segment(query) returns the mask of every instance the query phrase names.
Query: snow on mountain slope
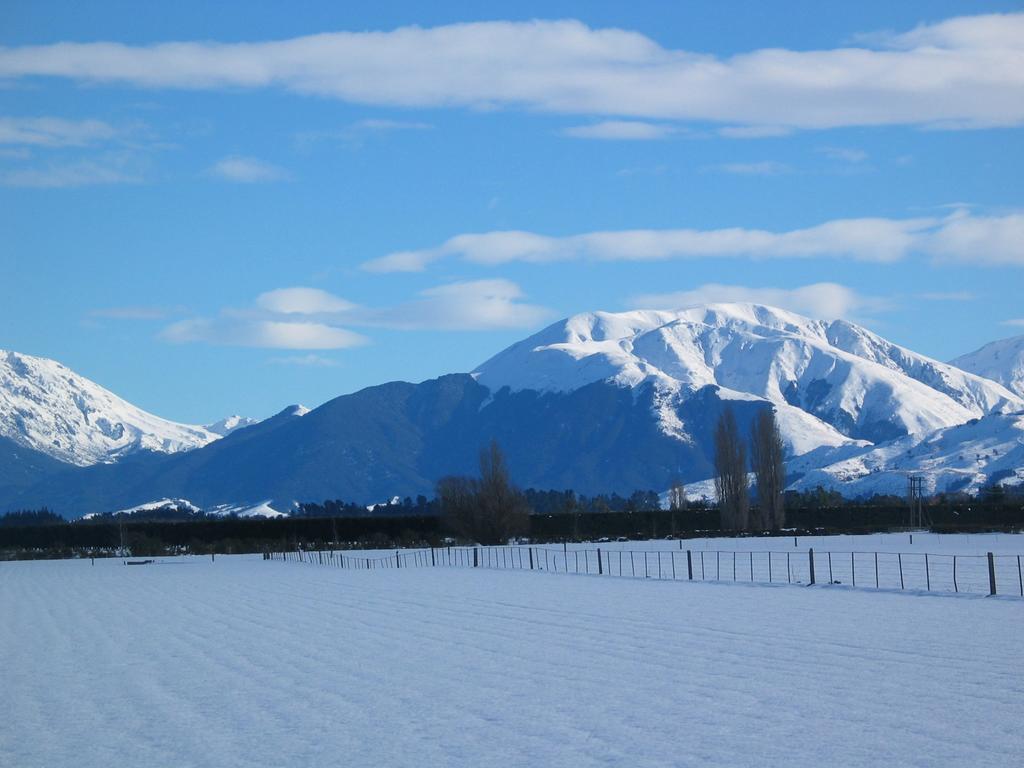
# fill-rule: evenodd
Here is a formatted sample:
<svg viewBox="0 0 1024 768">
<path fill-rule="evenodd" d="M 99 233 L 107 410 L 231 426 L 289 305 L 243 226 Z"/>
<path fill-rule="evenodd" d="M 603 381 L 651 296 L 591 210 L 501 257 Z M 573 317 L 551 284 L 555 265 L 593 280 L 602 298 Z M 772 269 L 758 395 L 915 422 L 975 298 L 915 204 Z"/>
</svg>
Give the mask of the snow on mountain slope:
<svg viewBox="0 0 1024 768">
<path fill-rule="evenodd" d="M 169 453 L 196 448 L 220 437 L 203 427 L 180 424 L 163 419 L 140 409 L 53 360 L 0 350 L 0 434 L 19 444 L 41 451 L 61 460 L 81 466 L 114 460 L 121 455 L 142 449 Z"/>
<path fill-rule="evenodd" d="M 260 420 L 236 415 L 231 415 L 212 424 L 205 425 L 205 429 L 213 433 L 221 436 L 225 436 L 239 429 L 258 423 Z"/>
<path fill-rule="evenodd" d="M 926 493 L 955 492 L 975 493 L 989 483 L 1024 484 L 1024 411 L 1013 414 L 994 414 L 959 425 L 941 429 L 924 436 L 911 435 L 885 444 L 852 453 L 822 467 L 810 470 L 790 486 L 793 490 L 808 490 L 820 486 L 836 489 L 848 497 L 867 496 L 875 494 L 905 495 L 908 475 L 921 475 L 924 479 Z M 789 469 L 798 468 L 799 459 Z"/>
<path fill-rule="evenodd" d="M 954 359 L 951 364 L 961 369 L 998 382 L 1024 398 L 1024 335 L 991 342 L 973 352 Z"/>
<path fill-rule="evenodd" d="M 494 390 L 507 386 L 514 390 L 569 391 L 603 379 L 630 388 L 651 382 L 661 394 L 659 416 L 665 431 L 685 439 L 685 427 L 674 418 L 674 405 L 702 387 L 717 385 L 723 398 L 764 399 L 776 405 L 783 435 L 793 455 L 824 445 L 838 446 L 857 440 L 877 442 L 951 426 L 990 413 L 1024 408 L 1024 400 L 996 383 L 904 349 L 846 321 L 820 322 L 791 312 L 755 304 L 711 304 L 671 312 L 655 311 L 581 314 L 555 324 L 489 359 L 473 373 L 480 383 Z"/>
</svg>

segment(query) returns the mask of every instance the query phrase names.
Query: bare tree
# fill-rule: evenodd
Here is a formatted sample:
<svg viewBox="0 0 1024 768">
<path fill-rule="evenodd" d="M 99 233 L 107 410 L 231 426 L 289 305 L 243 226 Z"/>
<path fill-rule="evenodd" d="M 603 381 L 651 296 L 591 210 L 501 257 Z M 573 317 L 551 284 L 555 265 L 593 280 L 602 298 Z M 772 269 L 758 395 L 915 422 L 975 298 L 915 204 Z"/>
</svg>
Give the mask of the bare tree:
<svg viewBox="0 0 1024 768">
<path fill-rule="evenodd" d="M 440 479 L 437 484 L 437 495 L 439 502 L 441 515 L 447 528 L 461 538 L 477 541 L 477 532 L 479 528 L 477 499 L 478 493 L 478 482 L 473 478 L 461 476 L 447 476 Z"/>
<path fill-rule="evenodd" d="M 757 495 L 759 510 L 758 522 L 761 530 L 777 530 L 785 525 L 785 517 L 783 499 L 783 490 L 785 474 L 784 461 L 784 448 L 774 411 L 771 407 L 762 410 L 753 424 L 751 439 L 751 463 L 756 477 Z"/>
<path fill-rule="evenodd" d="M 480 479 L 447 476 L 439 481 L 437 490 L 442 514 L 448 527 L 463 538 L 482 543 L 499 543 L 526 532 L 529 526 L 529 509 L 522 494 L 512 483 L 503 454 L 496 442 L 492 441 L 480 454 Z"/>
<path fill-rule="evenodd" d="M 677 478 L 673 482 L 669 490 L 668 497 L 668 502 L 669 510 L 673 512 L 683 511 L 686 507 L 686 502 L 685 487 L 681 480 Z"/>
<path fill-rule="evenodd" d="M 746 530 L 749 526 L 749 495 L 747 473 L 746 450 L 740 438 L 734 414 L 731 408 L 726 407 L 719 418 L 715 434 L 715 488 L 718 496 L 722 528 L 730 530 Z"/>
<path fill-rule="evenodd" d="M 680 479 L 674 478 L 668 492 L 668 507 L 670 514 L 670 533 L 674 536 L 677 530 L 677 514 L 685 510 L 687 501 L 685 491 L 685 487 Z"/>
</svg>

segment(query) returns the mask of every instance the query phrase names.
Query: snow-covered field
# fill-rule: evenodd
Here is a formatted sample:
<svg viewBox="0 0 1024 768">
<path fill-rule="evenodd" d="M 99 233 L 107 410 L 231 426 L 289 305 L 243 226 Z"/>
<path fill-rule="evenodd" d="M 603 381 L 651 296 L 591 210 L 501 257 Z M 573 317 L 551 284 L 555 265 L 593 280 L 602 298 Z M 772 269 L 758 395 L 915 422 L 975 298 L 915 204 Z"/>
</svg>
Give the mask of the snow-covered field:
<svg viewBox="0 0 1024 768">
<path fill-rule="evenodd" d="M 1018 670 L 1024 606 L 1019 599 L 929 596 L 838 589 L 711 583 L 680 583 L 479 569 L 344 570 L 241 557 L 163 559 L 150 566 L 124 567 L 119 560 L 0 563 L 0 662 L 4 715 L 0 719 L 0 766 L 388 766 L 947 765 L 1004 766 L 1017 764 L 1024 751 L 1024 684 Z"/>
</svg>

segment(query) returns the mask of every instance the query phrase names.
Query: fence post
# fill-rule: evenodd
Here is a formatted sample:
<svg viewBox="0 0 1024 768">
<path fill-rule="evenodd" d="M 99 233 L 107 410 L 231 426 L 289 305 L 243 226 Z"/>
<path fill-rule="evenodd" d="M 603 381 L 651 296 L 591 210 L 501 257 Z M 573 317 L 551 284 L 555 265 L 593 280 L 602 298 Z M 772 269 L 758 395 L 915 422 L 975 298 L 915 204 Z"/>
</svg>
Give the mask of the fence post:
<svg viewBox="0 0 1024 768">
<path fill-rule="evenodd" d="M 879 586 L 879 581 L 878 558 L 878 554 L 876 551 L 874 554 L 874 559 L 876 582 L 876 588 L 880 587 Z"/>
<path fill-rule="evenodd" d="M 898 553 L 898 561 L 900 574 L 901 590 L 905 589 L 904 584 L 904 579 L 902 565 L 902 557 L 901 553 Z"/>
<path fill-rule="evenodd" d="M 997 593 L 995 572 L 994 563 L 994 557 L 992 552 L 988 552 L 987 554 L 989 578 L 990 595 L 996 595 Z"/>
<path fill-rule="evenodd" d="M 598 548 L 597 553 L 598 565 L 599 575 L 603 575 L 603 570 L 601 550 L 602 549 Z"/>
<path fill-rule="evenodd" d="M 693 580 L 692 552 L 688 548 L 687 553 L 687 560 L 688 580 Z"/>
<path fill-rule="evenodd" d="M 529 558 L 529 564 L 530 570 L 534 570 L 534 559 L 533 548 L 532 546 L 528 548 Z"/>
<path fill-rule="evenodd" d="M 813 548 L 809 548 L 808 552 L 809 558 L 809 568 L 810 584 L 813 585 L 816 583 L 815 574 L 814 551 Z"/>
<path fill-rule="evenodd" d="M 473 560 L 473 567 L 478 567 L 478 553 L 479 551 L 477 547 L 474 547 L 473 552 L 474 553 Z"/>
<path fill-rule="evenodd" d="M 400 568 L 401 567 L 400 562 L 400 555 L 398 550 L 397 549 L 395 554 L 396 560 L 396 568 Z"/>
</svg>

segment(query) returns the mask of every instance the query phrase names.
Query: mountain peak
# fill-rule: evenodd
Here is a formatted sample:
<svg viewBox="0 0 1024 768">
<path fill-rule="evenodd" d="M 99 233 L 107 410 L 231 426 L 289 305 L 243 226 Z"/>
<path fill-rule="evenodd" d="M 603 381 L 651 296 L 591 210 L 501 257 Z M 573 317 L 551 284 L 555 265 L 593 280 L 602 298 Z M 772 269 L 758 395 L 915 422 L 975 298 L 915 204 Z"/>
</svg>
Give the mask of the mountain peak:
<svg viewBox="0 0 1024 768">
<path fill-rule="evenodd" d="M 954 359 L 951 364 L 966 371 L 997 381 L 1024 398 L 1024 334 L 988 343 L 975 351 Z"/>
<path fill-rule="evenodd" d="M 146 450 L 171 453 L 204 445 L 220 437 L 203 427 L 176 423 L 153 415 L 131 404 L 54 360 L 0 349 L 0 434 L 21 445 L 40 451 L 65 462 L 82 465 L 113 461 L 119 456 L 139 450 Z"/>
<path fill-rule="evenodd" d="M 477 368 L 473 376 L 494 392 L 501 389 L 569 392 L 600 380 L 631 388 L 649 384 L 661 393 L 667 431 L 680 429 L 672 420 L 670 403 L 706 387 L 715 387 L 725 399 L 759 399 L 771 402 L 779 414 L 784 436 L 795 453 L 814 444 L 840 444 L 853 438 L 875 441 L 951 426 L 985 414 L 1024 407 L 1024 400 L 1000 385 L 900 347 L 855 324 L 841 320 L 815 320 L 787 310 L 755 303 L 716 303 L 670 311 L 638 310 L 620 313 L 592 312 L 569 317 L 506 349 Z"/>
<path fill-rule="evenodd" d="M 209 425 L 205 425 L 204 429 L 223 437 L 235 431 L 257 423 L 260 420 L 238 415 L 231 415 Z"/>
</svg>

